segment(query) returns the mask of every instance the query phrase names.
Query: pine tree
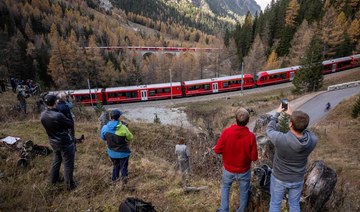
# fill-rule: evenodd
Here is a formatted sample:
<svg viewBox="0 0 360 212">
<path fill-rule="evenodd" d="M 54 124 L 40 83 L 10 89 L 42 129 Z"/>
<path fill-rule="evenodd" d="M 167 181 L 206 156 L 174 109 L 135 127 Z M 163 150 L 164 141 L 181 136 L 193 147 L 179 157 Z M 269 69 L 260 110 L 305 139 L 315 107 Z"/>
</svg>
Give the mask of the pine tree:
<svg viewBox="0 0 360 212">
<path fill-rule="evenodd" d="M 330 6 L 330 7 L 326 12 L 321 22 L 321 26 L 322 30 L 321 32 L 322 36 L 322 40 L 324 44 L 324 53 L 326 57 L 327 58 L 331 58 L 335 56 L 337 52 L 339 46 L 343 41 L 344 43 L 344 35 L 346 18 L 344 13 L 336 14 L 336 11 L 334 7 Z"/>
<path fill-rule="evenodd" d="M 315 91 L 320 89 L 322 85 L 323 81 L 323 76 L 322 72 L 323 70 L 322 59 L 322 55 L 321 42 L 317 37 L 313 37 L 308 48 L 305 53 L 305 57 L 302 59 L 301 63 L 302 67 L 298 70 L 293 81 L 295 88 L 294 92 L 299 93 Z"/>
<path fill-rule="evenodd" d="M 290 117 L 287 113 L 283 112 L 282 112 L 279 118 L 279 124 L 278 122 L 279 130 L 280 132 L 287 133 L 289 130 L 289 122 Z"/>
<path fill-rule="evenodd" d="M 349 36 L 351 43 L 354 44 L 360 39 L 360 22 L 356 17 L 351 23 L 349 27 L 348 26 L 348 30 L 347 32 Z"/>
<path fill-rule="evenodd" d="M 253 76 L 256 76 L 257 72 L 262 70 L 263 66 L 264 66 L 266 61 L 265 50 L 264 46 L 261 39 L 259 35 L 257 35 L 253 44 L 248 55 L 244 60 L 246 73 L 253 73 Z"/>
<path fill-rule="evenodd" d="M 299 65 L 301 57 L 305 54 L 305 51 L 309 44 L 314 34 L 314 27 L 309 26 L 307 21 L 305 20 L 304 20 L 293 37 L 291 43 L 291 49 L 289 50 L 288 61 L 288 65 Z"/>
<path fill-rule="evenodd" d="M 286 11 L 285 24 L 286 27 L 292 27 L 296 26 L 296 19 L 298 15 L 300 7 L 298 1 L 296 0 L 291 0 L 289 3 L 288 7 Z"/>
<path fill-rule="evenodd" d="M 276 52 L 273 50 L 269 56 L 264 69 L 267 70 L 278 69 L 280 66 Z"/>
</svg>

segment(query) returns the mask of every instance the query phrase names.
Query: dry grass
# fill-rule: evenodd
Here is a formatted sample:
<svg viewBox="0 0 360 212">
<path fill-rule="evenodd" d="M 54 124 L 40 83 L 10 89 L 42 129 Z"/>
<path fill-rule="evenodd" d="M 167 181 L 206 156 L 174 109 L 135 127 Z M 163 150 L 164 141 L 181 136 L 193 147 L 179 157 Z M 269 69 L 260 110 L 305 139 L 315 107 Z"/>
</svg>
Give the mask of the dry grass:
<svg viewBox="0 0 360 212">
<path fill-rule="evenodd" d="M 341 102 L 335 109 L 331 111 L 328 117 L 316 126 L 315 125 L 314 130 L 319 137 L 319 141 L 316 149 L 311 156 L 311 160 L 324 160 L 326 164 L 335 170 L 338 176 L 338 182 L 336 186 L 335 194 L 332 198 L 332 202 L 328 203 L 328 207 L 340 211 L 360 211 L 360 158 L 359 154 L 360 144 L 360 118 L 355 119 L 351 118 L 351 110 L 356 100 L 356 96 L 351 99 Z"/>
<path fill-rule="evenodd" d="M 111 175 L 112 165 L 107 155 L 105 143 L 99 139 L 99 128 L 96 114 L 92 109 L 80 107 L 75 109 L 76 121 L 76 136 L 85 135 L 86 139 L 82 144 L 78 144 L 75 165 L 75 178 L 79 183 L 79 187 L 73 192 L 67 192 L 62 184 L 56 187 L 48 186 L 49 171 L 52 156 L 42 157 L 38 156 L 32 159 L 27 169 L 20 169 L 15 166 L 19 153 L 0 145 L 0 171 L 5 174 L 0 180 L 0 211 L 46 211 L 50 210 L 65 211 L 116 211 L 121 201 L 130 196 L 137 197 L 153 203 L 158 211 L 215 211 L 220 202 L 221 182 L 221 160 L 211 150 L 221 130 L 233 122 L 233 111 L 240 106 L 254 109 L 253 120 L 259 114 L 272 110 L 282 97 L 295 98 L 288 89 L 285 91 L 278 90 L 265 93 L 227 99 L 225 105 L 223 100 L 188 104 L 186 110 L 197 127 L 204 130 L 189 130 L 175 127 L 152 124 L 134 123 L 129 122 L 129 128 L 134 134 L 134 140 L 131 145 L 132 153 L 129 166 L 129 174 L 130 180 L 128 186 L 122 191 L 120 184 L 111 184 Z M 359 158 L 358 154 L 360 129 L 360 120 L 351 120 L 349 113 L 352 99 L 343 103 L 333 110 L 328 118 L 314 129 L 320 138 L 319 144 L 311 159 L 322 159 L 337 171 L 339 178 L 335 194 L 328 206 L 329 210 L 340 211 L 354 211 L 359 210 Z M 34 110 L 35 99 L 29 99 L 29 115 L 11 113 L 11 107 L 16 104 L 16 95 L 10 92 L 1 95 L 0 122 L 0 138 L 9 135 L 18 136 L 25 140 L 32 140 L 37 144 L 48 145 L 47 136 L 39 120 L 39 115 Z M 192 153 L 191 162 L 193 173 L 189 181 L 190 186 L 208 186 L 208 190 L 187 194 L 183 191 L 181 177 L 174 171 L 175 163 L 174 149 L 177 136 L 184 136 L 187 140 Z M 233 210 L 238 207 L 238 186 L 232 187 L 231 206 Z M 267 211 L 267 199 L 257 209 L 257 211 Z M 210 126 L 216 135 L 210 138 L 206 130 Z M 348 76 L 343 76 L 338 80 L 342 80 Z"/>
</svg>

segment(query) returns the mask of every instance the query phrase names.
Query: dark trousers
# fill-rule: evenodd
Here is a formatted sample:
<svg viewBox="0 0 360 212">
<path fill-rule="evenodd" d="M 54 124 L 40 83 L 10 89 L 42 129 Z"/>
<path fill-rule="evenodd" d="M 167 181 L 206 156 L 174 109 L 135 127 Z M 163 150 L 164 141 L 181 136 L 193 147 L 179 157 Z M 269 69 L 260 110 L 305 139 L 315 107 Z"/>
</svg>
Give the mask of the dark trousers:
<svg viewBox="0 0 360 212">
<path fill-rule="evenodd" d="M 128 172 L 128 165 L 129 157 L 125 157 L 127 158 L 111 158 L 113 165 L 112 177 L 112 181 L 116 181 L 119 177 L 119 173 L 121 173 L 121 180 L 125 182 L 125 183 L 127 182 Z"/>
<path fill-rule="evenodd" d="M 64 179 L 68 189 L 70 190 L 75 188 L 75 184 L 73 178 L 74 164 L 75 152 L 75 148 L 73 144 L 66 148 L 59 151 L 58 150 L 54 150 L 54 154 L 53 161 L 51 169 L 51 178 L 50 180 L 52 184 L 56 184 L 59 180 L 59 172 L 61 165 L 61 164 L 63 160 L 64 170 Z"/>
</svg>

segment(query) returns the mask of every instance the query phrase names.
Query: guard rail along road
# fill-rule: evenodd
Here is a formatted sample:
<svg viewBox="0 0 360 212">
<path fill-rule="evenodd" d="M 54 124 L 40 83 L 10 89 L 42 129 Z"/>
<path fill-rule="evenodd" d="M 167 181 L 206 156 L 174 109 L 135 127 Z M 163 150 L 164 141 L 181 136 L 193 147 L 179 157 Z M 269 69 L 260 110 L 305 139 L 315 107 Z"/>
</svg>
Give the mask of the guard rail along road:
<svg viewBox="0 0 360 212">
<path fill-rule="evenodd" d="M 328 87 L 328 91 L 333 91 L 342 89 L 346 89 L 347 88 L 360 86 L 360 81 L 352 81 L 354 82 L 350 82 L 334 85 Z"/>
</svg>

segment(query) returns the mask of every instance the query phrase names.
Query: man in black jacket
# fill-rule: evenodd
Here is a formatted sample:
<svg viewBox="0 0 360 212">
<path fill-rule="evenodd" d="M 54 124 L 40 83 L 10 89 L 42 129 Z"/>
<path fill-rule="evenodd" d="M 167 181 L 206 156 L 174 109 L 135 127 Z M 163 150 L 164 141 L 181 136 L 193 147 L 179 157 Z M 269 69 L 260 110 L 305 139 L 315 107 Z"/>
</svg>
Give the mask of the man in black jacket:
<svg viewBox="0 0 360 212">
<path fill-rule="evenodd" d="M 56 108 L 56 104 L 57 96 L 49 94 L 45 96 L 44 100 L 48 108 L 41 113 L 41 121 L 48 135 L 49 142 L 54 151 L 54 156 L 52 165 L 51 170 L 51 177 L 50 181 L 54 186 L 59 180 L 59 172 L 62 160 L 64 163 L 64 179 L 68 190 L 71 190 L 77 188 L 73 179 L 74 164 L 75 150 L 74 141 L 72 137 L 69 133 L 69 129 L 72 129 L 74 125 L 73 121 L 65 117 L 65 115 L 59 112 Z"/>
</svg>

